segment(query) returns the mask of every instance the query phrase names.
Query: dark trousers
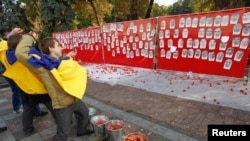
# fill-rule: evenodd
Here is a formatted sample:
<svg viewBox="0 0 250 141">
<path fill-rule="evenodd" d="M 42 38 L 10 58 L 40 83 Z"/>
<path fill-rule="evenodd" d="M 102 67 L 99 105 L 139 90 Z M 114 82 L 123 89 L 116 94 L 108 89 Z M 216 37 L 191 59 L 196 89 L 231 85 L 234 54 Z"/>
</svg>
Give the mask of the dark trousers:
<svg viewBox="0 0 250 141">
<path fill-rule="evenodd" d="M 75 114 L 77 118 L 77 134 L 85 133 L 87 130 L 87 129 L 89 122 L 89 110 L 88 108 L 83 101 L 79 100 L 77 102 L 65 108 L 58 109 L 54 109 L 54 111 L 56 116 L 57 130 L 57 134 L 54 136 L 52 141 L 67 141 L 68 137 L 70 133 L 72 122 L 72 118 L 73 114 Z"/>
<path fill-rule="evenodd" d="M 23 129 L 25 133 L 27 133 L 33 130 L 33 118 L 35 110 L 35 106 L 40 103 L 44 104 L 51 113 L 55 120 L 55 115 L 53 110 L 51 100 L 49 96 L 50 95 L 45 94 L 35 95 L 30 95 L 23 92 L 23 102 L 24 104 L 22 118 Z"/>
</svg>

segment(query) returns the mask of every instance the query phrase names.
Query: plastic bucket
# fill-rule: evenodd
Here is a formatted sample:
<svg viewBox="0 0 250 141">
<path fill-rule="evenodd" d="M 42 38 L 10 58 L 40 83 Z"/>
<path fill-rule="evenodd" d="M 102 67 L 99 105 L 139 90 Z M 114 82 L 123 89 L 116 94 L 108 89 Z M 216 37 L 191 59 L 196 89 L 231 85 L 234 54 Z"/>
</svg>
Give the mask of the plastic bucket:
<svg viewBox="0 0 250 141">
<path fill-rule="evenodd" d="M 111 120 L 106 124 L 106 128 L 108 132 L 109 140 L 110 141 L 123 141 L 122 138 L 122 133 L 123 125 L 124 125 L 123 121 L 119 120 Z"/>
<path fill-rule="evenodd" d="M 110 120 L 109 119 L 107 116 L 103 115 L 96 115 L 91 118 L 91 123 L 93 127 L 95 134 L 95 136 L 99 138 L 100 139 L 106 136 L 106 131 L 105 127 L 106 123 Z"/>
<path fill-rule="evenodd" d="M 142 133 L 138 132 L 133 132 L 135 133 L 131 133 L 127 135 L 124 141 L 149 141 L 146 135 Z"/>
</svg>

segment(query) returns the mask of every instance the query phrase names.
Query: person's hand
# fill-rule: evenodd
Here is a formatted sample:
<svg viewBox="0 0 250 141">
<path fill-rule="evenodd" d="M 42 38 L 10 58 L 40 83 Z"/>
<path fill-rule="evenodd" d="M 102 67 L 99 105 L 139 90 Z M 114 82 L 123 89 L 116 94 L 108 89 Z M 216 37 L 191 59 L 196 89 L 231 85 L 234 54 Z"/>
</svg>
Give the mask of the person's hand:
<svg viewBox="0 0 250 141">
<path fill-rule="evenodd" d="M 30 31 L 29 34 L 29 35 L 33 36 L 36 41 L 38 38 L 38 34 L 35 32 L 34 31 Z"/>
<path fill-rule="evenodd" d="M 21 33 L 23 32 L 23 29 L 21 28 L 14 28 L 13 30 L 12 28 L 12 32 L 11 30 L 12 34 L 15 34 L 13 35 Z"/>
<path fill-rule="evenodd" d="M 66 56 L 71 57 L 73 57 L 78 53 L 74 51 L 69 51 L 71 52 L 68 52 Z"/>
</svg>

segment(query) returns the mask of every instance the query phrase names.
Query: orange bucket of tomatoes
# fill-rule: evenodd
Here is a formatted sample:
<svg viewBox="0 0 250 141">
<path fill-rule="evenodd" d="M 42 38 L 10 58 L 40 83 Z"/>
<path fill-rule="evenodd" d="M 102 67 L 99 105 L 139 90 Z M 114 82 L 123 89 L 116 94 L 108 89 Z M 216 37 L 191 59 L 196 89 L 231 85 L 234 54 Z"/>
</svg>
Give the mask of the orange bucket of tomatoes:
<svg viewBox="0 0 250 141">
<path fill-rule="evenodd" d="M 124 141 L 148 141 L 147 136 L 142 133 L 138 132 L 134 132 L 136 133 L 131 133 L 127 135 Z"/>
<path fill-rule="evenodd" d="M 123 126 L 124 124 L 122 120 L 112 119 L 114 120 L 111 120 L 107 123 L 106 128 L 108 132 L 110 141 L 123 141 L 122 138 L 122 132 Z"/>
</svg>

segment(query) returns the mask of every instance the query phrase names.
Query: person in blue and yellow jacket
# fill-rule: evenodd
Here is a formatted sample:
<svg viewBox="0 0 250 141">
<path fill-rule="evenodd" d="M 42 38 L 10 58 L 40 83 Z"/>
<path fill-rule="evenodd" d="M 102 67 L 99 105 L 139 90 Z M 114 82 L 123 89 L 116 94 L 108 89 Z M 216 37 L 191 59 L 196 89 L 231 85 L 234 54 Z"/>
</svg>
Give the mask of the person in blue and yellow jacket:
<svg viewBox="0 0 250 141">
<path fill-rule="evenodd" d="M 16 49 L 16 55 L 18 60 L 28 68 L 32 71 L 37 74 L 44 84 L 52 101 L 53 108 L 56 115 L 57 131 L 56 135 L 51 139 L 54 141 L 67 141 L 70 131 L 72 115 L 75 113 L 77 116 L 77 136 L 87 135 L 93 133 L 93 131 L 87 129 L 89 122 L 89 111 L 87 107 L 81 99 L 83 98 L 86 89 L 87 81 L 87 70 L 81 66 L 75 61 L 72 58 L 68 57 L 63 58 L 62 49 L 58 40 L 54 38 L 46 38 L 42 40 L 39 46 L 39 50 L 31 47 L 31 45 L 37 37 L 35 33 L 31 35 L 23 35 L 21 40 Z"/>
<path fill-rule="evenodd" d="M 42 103 L 51 111 L 52 115 L 54 115 L 50 98 L 47 93 L 47 91 L 44 86 L 40 79 L 37 76 L 18 61 L 17 60 L 15 56 L 15 49 L 20 40 L 22 36 L 19 34 L 15 34 L 10 36 L 9 35 L 7 43 L 8 49 L 6 50 L 1 51 L 1 58 L 0 60 L 4 65 L 6 69 L 3 74 L 3 76 L 7 77 L 7 78 L 12 80 L 16 87 L 20 92 L 23 98 L 24 111 L 23 112 L 22 117 L 23 129 L 25 133 L 29 133 L 33 131 L 34 130 L 33 123 L 33 115 L 35 112 L 39 112 L 38 114 L 46 115 L 47 113 L 40 110 L 38 103 Z"/>
</svg>

